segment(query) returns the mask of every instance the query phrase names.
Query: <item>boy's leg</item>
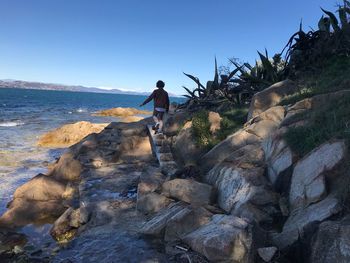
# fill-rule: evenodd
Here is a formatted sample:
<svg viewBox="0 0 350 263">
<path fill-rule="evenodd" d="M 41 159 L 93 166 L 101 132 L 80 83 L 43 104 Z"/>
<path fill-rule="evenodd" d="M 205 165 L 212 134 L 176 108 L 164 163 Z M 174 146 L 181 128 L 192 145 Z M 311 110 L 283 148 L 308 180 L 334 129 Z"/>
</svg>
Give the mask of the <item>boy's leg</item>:
<svg viewBox="0 0 350 263">
<path fill-rule="evenodd" d="M 155 131 L 156 129 L 157 131 L 157 126 L 159 126 L 158 112 L 155 110 L 154 109 L 153 115 L 154 116 L 152 116 L 155 123 L 154 127 L 153 125 Z"/>
<path fill-rule="evenodd" d="M 159 126 L 158 131 L 160 132 L 164 131 L 162 130 L 163 128 L 163 122 L 164 112 L 160 112 L 158 116 L 159 118 L 158 117 L 159 122 Z"/>
</svg>

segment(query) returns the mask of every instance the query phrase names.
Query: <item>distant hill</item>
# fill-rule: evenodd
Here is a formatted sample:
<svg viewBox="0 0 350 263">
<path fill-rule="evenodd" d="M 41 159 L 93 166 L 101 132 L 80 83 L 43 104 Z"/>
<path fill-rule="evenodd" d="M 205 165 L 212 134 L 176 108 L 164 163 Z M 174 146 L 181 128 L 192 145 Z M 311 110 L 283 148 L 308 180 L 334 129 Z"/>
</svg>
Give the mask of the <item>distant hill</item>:
<svg viewBox="0 0 350 263">
<path fill-rule="evenodd" d="M 16 88 L 25 89 L 48 90 L 66 91 L 77 92 L 85 92 L 104 93 L 115 94 L 138 95 L 142 95 L 146 96 L 150 94 L 150 92 L 143 92 L 127 91 L 116 89 L 107 90 L 99 88 L 93 87 L 89 87 L 69 85 L 57 84 L 49 83 L 35 82 L 16 80 L 0 80 L 0 88 Z M 170 94 L 169 92 L 169 96 L 176 97 L 178 95 Z"/>
</svg>

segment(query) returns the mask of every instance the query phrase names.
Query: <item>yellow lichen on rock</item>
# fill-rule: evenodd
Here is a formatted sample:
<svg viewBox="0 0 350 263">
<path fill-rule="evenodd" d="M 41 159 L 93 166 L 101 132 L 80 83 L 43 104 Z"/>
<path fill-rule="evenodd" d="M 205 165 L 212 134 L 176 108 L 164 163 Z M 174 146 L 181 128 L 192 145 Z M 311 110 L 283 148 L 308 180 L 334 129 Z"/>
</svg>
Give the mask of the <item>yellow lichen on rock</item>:
<svg viewBox="0 0 350 263">
<path fill-rule="evenodd" d="M 101 116 L 120 117 L 125 117 L 137 115 L 150 115 L 151 113 L 150 111 L 140 110 L 133 108 L 128 108 L 116 107 L 118 108 L 113 108 L 97 112 L 92 116 Z"/>
<path fill-rule="evenodd" d="M 68 147 L 82 140 L 83 138 L 92 133 L 98 133 L 102 131 L 109 123 L 96 124 L 84 121 L 83 121 L 72 124 L 68 124 L 54 130 L 50 131 L 42 136 L 39 140 L 38 143 L 39 146 L 46 147 L 63 148 Z"/>
</svg>

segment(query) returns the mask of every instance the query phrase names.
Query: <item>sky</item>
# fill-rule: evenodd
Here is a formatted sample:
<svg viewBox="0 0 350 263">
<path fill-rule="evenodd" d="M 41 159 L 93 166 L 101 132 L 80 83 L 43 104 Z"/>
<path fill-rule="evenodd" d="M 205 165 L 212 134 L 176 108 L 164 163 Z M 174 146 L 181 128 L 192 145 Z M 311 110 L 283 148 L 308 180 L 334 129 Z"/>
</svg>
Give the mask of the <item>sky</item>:
<svg viewBox="0 0 350 263">
<path fill-rule="evenodd" d="M 296 32 L 302 18 L 305 29 L 317 28 L 317 23 L 322 14 L 320 6 L 331 11 L 336 11 L 336 0 L 296 0 L 292 1 L 280 0 L 152 0 L 0 0 L 0 79 L 14 79 L 45 82 L 140 91 L 152 91 L 158 78 L 164 80 L 168 91 L 177 94 L 184 94 L 183 85 L 193 89 L 195 85 L 182 72 L 198 76 L 203 83 L 213 78 L 215 56 L 219 65 L 227 66 L 229 58 L 234 57 L 253 63 L 257 57 L 257 50 L 262 51 L 266 48 L 271 55 L 280 52 L 292 34 Z"/>
</svg>

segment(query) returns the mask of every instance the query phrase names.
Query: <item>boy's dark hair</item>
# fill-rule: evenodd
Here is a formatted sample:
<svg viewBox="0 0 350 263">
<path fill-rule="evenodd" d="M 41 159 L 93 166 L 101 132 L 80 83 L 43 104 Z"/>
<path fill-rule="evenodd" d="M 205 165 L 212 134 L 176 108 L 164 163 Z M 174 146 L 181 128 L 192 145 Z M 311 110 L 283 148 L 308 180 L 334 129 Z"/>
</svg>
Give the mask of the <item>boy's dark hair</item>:
<svg viewBox="0 0 350 263">
<path fill-rule="evenodd" d="M 158 88 L 164 88 L 165 84 L 162 80 L 158 80 L 160 81 L 157 81 L 156 86 Z"/>
</svg>

